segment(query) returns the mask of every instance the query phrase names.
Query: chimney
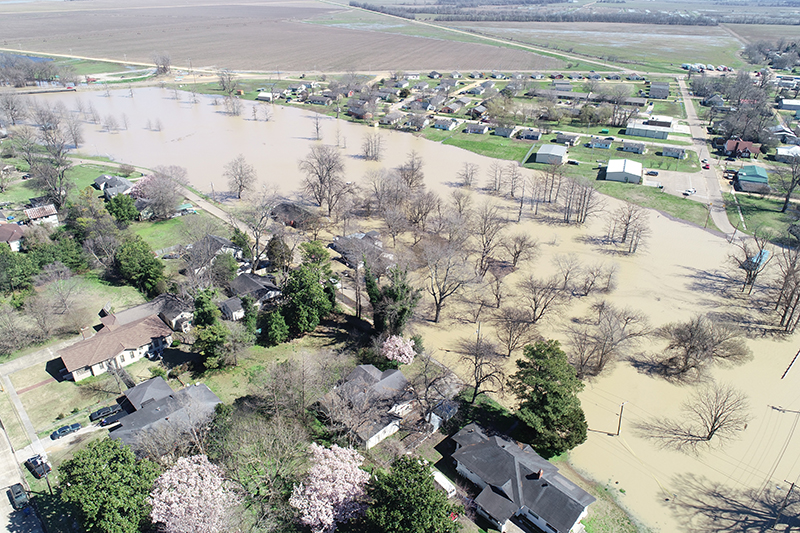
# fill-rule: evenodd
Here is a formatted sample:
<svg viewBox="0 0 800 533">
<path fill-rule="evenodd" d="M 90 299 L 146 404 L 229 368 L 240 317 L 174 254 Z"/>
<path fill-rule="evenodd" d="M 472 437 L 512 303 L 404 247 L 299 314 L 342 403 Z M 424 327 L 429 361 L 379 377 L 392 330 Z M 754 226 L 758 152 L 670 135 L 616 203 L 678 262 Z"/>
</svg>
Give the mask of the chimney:
<svg viewBox="0 0 800 533">
<path fill-rule="evenodd" d="M 542 480 L 544 472 L 543 469 L 540 469 L 537 474 L 537 478 Z"/>
</svg>

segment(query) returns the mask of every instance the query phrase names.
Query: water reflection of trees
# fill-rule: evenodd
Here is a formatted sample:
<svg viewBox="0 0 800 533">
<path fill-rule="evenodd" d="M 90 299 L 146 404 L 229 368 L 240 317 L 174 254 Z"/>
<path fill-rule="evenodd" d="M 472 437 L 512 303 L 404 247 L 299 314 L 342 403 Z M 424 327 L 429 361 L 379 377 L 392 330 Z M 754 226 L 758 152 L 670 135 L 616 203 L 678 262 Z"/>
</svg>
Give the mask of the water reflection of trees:
<svg viewBox="0 0 800 533">
<path fill-rule="evenodd" d="M 678 488 L 679 493 L 673 508 L 677 522 L 684 525 L 684 531 L 701 533 L 718 532 L 764 532 L 772 530 L 780 511 L 781 515 L 777 531 L 793 531 L 800 527 L 800 492 L 793 491 L 787 499 L 788 484 L 782 484 L 780 489 L 771 481 L 765 490 L 751 489 L 739 489 L 711 481 L 705 478 L 688 474 L 675 480 L 674 486 Z"/>
</svg>

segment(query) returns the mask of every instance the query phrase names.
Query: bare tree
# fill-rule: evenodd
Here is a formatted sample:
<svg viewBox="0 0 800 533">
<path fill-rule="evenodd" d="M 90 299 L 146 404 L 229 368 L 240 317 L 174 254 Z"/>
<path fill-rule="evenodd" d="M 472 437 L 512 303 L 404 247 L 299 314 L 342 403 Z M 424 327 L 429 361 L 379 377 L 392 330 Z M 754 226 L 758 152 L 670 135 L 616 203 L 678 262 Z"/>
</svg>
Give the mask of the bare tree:
<svg viewBox="0 0 800 533">
<path fill-rule="evenodd" d="M 497 353 L 496 347 L 492 343 L 485 340 L 479 332 L 475 338 L 462 339 L 458 345 L 458 349 L 461 354 L 459 360 L 466 368 L 470 377 L 468 383 L 473 389 L 469 404 L 474 404 L 479 395 L 490 393 L 502 393 L 505 381 L 505 374 L 502 368 L 502 362 Z"/>
<path fill-rule="evenodd" d="M 648 335 L 650 330 L 646 316 L 642 313 L 625 308 L 619 309 L 604 301 L 592 306 L 598 314 L 596 320 L 589 323 L 572 324 L 567 330 L 570 362 L 575 368 L 579 378 L 601 374 L 608 364 L 620 358 L 629 347 Z"/>
<path fill-rule="evenodd" d="M 321 122 L 321 117 L 319 113 L 314 113 L 312 117 L 312 121 L 314 126 L 314 139 L 318 141 L 322 141 Z"/>
<path fill-rule="evenodd" d="M 791 248 L 783 247 L 777 257 L 777 263 L 780 273 L 776 279 L 774 289 L 776 302 L 774 307 L 779 316 L 779 324 L 786 332 L 793 333 L 800 320 L 800 248 L 795 247 Z"/>
<path fill-rule="evenodd" d="M 171 60 L 170 55 L 166 52 L 162 52 L 158 53 L 153 53 L 152 60 L 156 67 L 156 74 L 159 75 L 165 74 L 169 74 L 171 69 Z"/>
<path fill-rule="evenodd" d="M 640 245 L 644 243 L 650 232 L 647 212 L 643 208 L 627 202 L 611 214 L 607 224 L 607 238 L 612 242 L 619 242 L 628 246 L 628 253 L 635 253 Z"/>
<path fill-rule="evenodd" d="M 565 174 L 564 164 L 552 163 L 546 166 L 543 172 L 543 201 L 549 203 L 553 203 L 558 201 L 559 196 Z"/>
<path fill-rule="evenodd" d="M 758 228 L 754 230 L 751 238 L 743 238 L 735 241 L 736 252 L 731 256 L 733 260 L 744 273 L 744 278 L 742 292 L 748 289 L 748 294 L 751 293 L 758 277 L 766 268 L 773 257 L 770 243 L 774 236 L 770 231 Z"/>
<path fill-rule="evenodd" d="M 424 187 L 424 173 L 422 169 L 423 165 L 423 161 L 416 151 L 412 150 L 408 155 L 408 159 L 397 169 L 400 178 L 405 184 L 408 189 L 413 191 Z"/>
<path fill-rule="evenodd" d="M 233 72 L 228 69 L 221 69 L 216 72 L 218 81 L 221 91 L 227 95 L 232 95 L 238 88 L 238 80 Z"/>
<path fill-rule="evenodd" d="M 659 363 L 660 371 L 668 377 L 685 378 L 699 377 L 706 367 L 718 362 L 733 364 L 745 361 L 752 357 L 752 352 L 747 346 L 741 331 L 736 326 L 718 321 L 707 316 L 698 315 L 686 322 L 666 324 L 656 331 L 657 335 L 667 340 L 668 344 Z"/>
<path fill-rule="evenodd" d="M 407 230 L 408 226 L 408 220 L 403 212 L 393 209 L 388 209 L 383 212 L 383 220 L 389 234 L 392 238 L 392 246 L 396 248 L 396 238 Z"/>
<path fill-rule="evenodd" d="M 441 401 L 447 399 L 453 391 L 451 389 L 455 377 L 448 367 L 438 362 L 428 353 L 423 353 L 418 356 L 418 371 L 409 378 L 416 399 L 422 410 L 423 419 L 427 419 L 429 415 Z"/>
<path fill-rule="evenodd" d="M 303 185 L 304 191 L 310 195 L 321 207 L 325 207 L 329 217 L 340 200 L 352 191 L 352 184 L 344 182 L 342 178 L 344 167 L 340 152 L 331 146 L 321 145 L 314 145 L 307 157 L 299 162 L 299 167 L 306 175 Z"/>
<path fill-rule="evenodd" d="M 589 217 L 597 213 L 603 206 L 602 198 L 596 190 L 585 178 L 567 178 L 564 190 L 563 219 L 565 223 L 584 224 Z"/>
<path fill-rule="evenodd" d="M 471 213 L 471 208 L 473 199 L 471 194 L 472 193 L 457 189 L 451 192 L 451 203 L 453 208 L 458 215 L 466 219 Z"/>
<path fill-rule="evenodd" d="M 479 166 L 473 163 L 465 162 L 462 168 L 459 172 L 457 176 L 457 180 L 463 187 L 468 188 L 472 188 L 475 182 L 477 175 L 479 171 Z"/>
<path fill-rule="evenodd" d="M 441 201 L 437 193 L 430 191 L 425 191 L 420 189 L 413 192 L 408 199 L 406 206 L 406 214 L 409 224 L 420 232 L 425 232 L 428 219 L 441 205 Z"/>
<path fill-rule="evenodd" d="M 422 254 L 422 259 L 427 271 L 427 290 L 432 296 L 434 303 L 434 322 L 438 323 L 447 299 L 461 291 L 463 287 L 473 280 L 474 276 L 467 267 L 465 253 L 458 247 L 437 242 L 424 243 Z"/>
<path fill-rule="evenodd" d="M 144 197 L 149 201 L 149 206 L 155 218 L 165 219 L 173 216 L 182 197 L 181 186 L 186 183 L 187 173 L 185 168 L 173 165 L 155 167 L 151 178 L 149 178 L 143 188 Z"/>
<path fill-rule="evenodd" d="M 107 115 L 102 122 L 103 128 L 110 133 L 119 131 L 119 126 L 116 117 L 112 115 Z"/>
<path fill-rule="evenodd" d="M 242 111 L 242 104 L 240 99 L 236 96 L 231 94 L 232 95 L 226 95 L 223 100 L 224 107 L 227 114 L 233 116 L 240 116 Z M 160 121 L 157 128 L 160 132 Z"/>
<path fill-rule="evenodd" d="M 587 267 L 582 270 L 583 275 L 573 288 L 573 294 L 580 297 L 588 296 L 592 293 L 597 291 L 602 292 L 610 292 L 615 287 L 616 265 L 608 265 L 601 263 L 596 263 Z"/>
<path fill-rule="evenodd" d="M 535 256 L 538 248 L 538 241 L 525 233 L 519 233 L 504 239 L 501 244 L 508 254 L 513 267 L 516 268 L 520 261 L 525 261 L 530 259 Z"/>
<path fill-rule="evenodd" d="M 789 159 L 787 166 L 777 166 L 773 168 L 773 175 L 777 176 L 781 187 L 784 192 L 784 201 L 781 209 L 781 213 L 785 213 L 790 203 L 791 197 L 797 186 L 800 185 L 800 156 L 796 155 Z"/>
<path fill-rule="evenodd" d="M 17 125 L 17 123 L 25 118 L 27 114 L 27 107 L 25 99 L 17 93 L 12 91 L 2 91 L 0 94 L 0 115 L 9 123 L 13 126 Z"/>
<path fill-rule="evenodd" d="M 228 184 L 231 190 L 237 192 L 237 198 L 241 199 L 243 192 L 252 188 L 257 178 L 255 168 L 247 162 L 241 153 L 237 157 L 225 165 L 224 176 L 228 179 Z"/>
<path fill-rule="evenodd" d="M 382 159 L 384 147 L 383 146 L 383 138 L 378 130 L 364 135 L 362 143 L 362 154 L 364 158 L 369 161 L 379 161 Z"/>
<path fill-rule="evenodd" d="M 493 318 L 493 322 L 498 340 L 505 349 L 507 358 L 512 356 L 513 352 L 527 344 L 533 340 L 533 325 L 530 315 L 530 310 L 514 306 L 501 309 Z"/>
<path fill-rule="evenodd" d="M 511 198 L 515 198 L 516 194 L 522 183 L 522 179 L 523 177 L 519 169 L 519 164 L 512 162 L 507 165 L 503 174 L 503 181 L 506 189 Z"/>
<path fill-rule="evenodd" d="M 553 277 L 546 279 L 537 279 L 531 276 L 516 285 L 521 295 L 525 300 L 530 310 L 530 321 L 535 324 L 542 320 L 546 315 L 556 310 L 568 300 L 568 297 L 562 289 L 562 280 L 558 277 Z"/>
<path fill-rule="evenodd" d="M 255 261 L 263 257 L 267 247 L 269 239 L 268 229 L 271 222 L 272 211 L 279 202 L 279 196 L 275 190 L 264 186 L 254 194 L 249 195 L 249 199 L 236 215 L 236 219 L 245 225 L 250 235 L 254 239 L 250 252 Z M 231 222 L 235 225 L 235 221 Z"/>
<path fill-rule="evenodd" d="M 499 193 L 503 183 L 505 170 L 499 161 L 493 161 L 488 170 L 488 178 L 487 189 L 492 192 Z"/>
<path fill-rule="evenodd" d="M 499 234 L 505 226 L 507 222 L 500 214 L 500 209 L 497 204 L 489 202 L 484 202 L 478 208 L 473 219 L 473 225 L 472 234 L 476 237 L 479 256 L 477 268 L 478 276 L 483 277 L 489 268 L 492 255 L 499 244 Z"/>
<path fill-rule="evenodd" d="M 638 425 L 639 429 L 647 436 L 661 442 L 663 446 L 683 451 L 698 452 L 699 448 L 711 446 L 714 439 L 720 447 L 732 439 L 747 427 L 747 423 L 750 419 L 748 397 L 741 391 L 728 384 L 713 383 L 696 390 L 683 405 L 681 419 L 656 418 Z"/>
<path fill-rule="evenodd" d="M 78 279 L 74 277 L 72 271 L 65 265 L 58 260 L 52 264 L 46 265 L 42 268 L 42 272 L 37 277 L 37 283 L 41 285 L 46 285 L 53 296 L 54 300 L 54 307 L 59 314 L 66 314 L 71 310 L 75 302 L 78 290 Z"/>
</svg>

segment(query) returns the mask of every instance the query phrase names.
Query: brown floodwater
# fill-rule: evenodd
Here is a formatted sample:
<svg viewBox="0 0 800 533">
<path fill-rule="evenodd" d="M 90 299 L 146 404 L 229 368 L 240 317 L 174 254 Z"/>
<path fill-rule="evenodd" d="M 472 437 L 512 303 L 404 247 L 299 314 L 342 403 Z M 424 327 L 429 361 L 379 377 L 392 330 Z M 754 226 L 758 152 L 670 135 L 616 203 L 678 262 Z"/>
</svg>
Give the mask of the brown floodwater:
<svg viewBox="0 0 800 533">
<path fill-rule="evenodd" d="M 71 110 L 77 110 L 79 98 L 85 108 L 94 107 L 101 119 L 101 124 L 84 123 L 85 142 L 77 152 L 89 155 L 107 156 L 116 162 L 152 168 L 159 165 L 178 165 L 186 168 L 192 186 L 204 192 L 220 194 L 228 189 L 224 173 L 224 165 L 240 154 L 256 168 L 260 184 L 277 187 L 280 192 L 288 196 L 300 189 L 303 176 L 297 165 L 316 143 L 314 117 L 318 115 L 309 109 L 267 104 L 273 116 L 269 121 L 253 120 L 252 107 L 265 105 L 244 100 L 240 117 L 226 114 L 222 105 L 213 105 L 216 97 L 199 95 L 195 104 L 190 93 L 173 91 L 159 88 L 135 89 L 131 98 L 128 89 L 106 92 L 96 91 L 50 94 L 36 98 L 53 103 L 61 101 Z M 363 136 L 370 131 L 366 126 L 320 115 L 322 143 L 337 146 L 337 133 L 345 164 L 346 180 L 359 183 L 370 170 L 400 166 L 411 151 L 416 150 L 423 160 L 427 185 L 443 194 L 450 190 L 464 161 L 480 165 L 479 183 L 483 183 L 492 160 L 461 149 L 400 132 L 384 130 L 384 158 L 379 162 L 364 161 L 360 155 Z M 103 119 L 113 116 L 121 129 L 111 134 L 102 127 Z M 160 132 L 155 126 L 160 122 Z"/>
</svg>

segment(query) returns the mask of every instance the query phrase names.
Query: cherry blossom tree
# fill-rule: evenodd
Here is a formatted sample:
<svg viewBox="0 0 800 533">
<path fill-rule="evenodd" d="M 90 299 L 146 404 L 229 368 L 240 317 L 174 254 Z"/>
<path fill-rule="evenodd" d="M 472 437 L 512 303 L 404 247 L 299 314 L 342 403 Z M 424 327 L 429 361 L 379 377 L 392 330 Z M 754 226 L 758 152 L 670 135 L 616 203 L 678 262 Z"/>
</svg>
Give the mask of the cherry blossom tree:
<svg viewBox="0 0 800 533">
<path fill-rule="evenodd" d="M 402 364 L 412 364 L 415 356 L 414 345 L 414 341 L 403 339 L 401 336 L 395 335 L 387 338 L 382 345 L 381 352 L 383 356 L 390 360 L 396 361 Z"/>
<path fill-rule="evenodd" d="M 227 524 L 230 517 L 229 512 L 238 502 L 238 498 L 229 488 L 220 468 L 210 463 L 205 455 L 180 458 L 173 467 L 162 474 L 155 482 L 154 487 L 150 494 L 151 516 L 153 523 L 162 524 L 166 533 L 215 533 L 227 530 Z"/>
<path fill-rule="evenodd" d="M 332 533 L 340 523 L 344 523 L 364 513 L 366 508 L 365 499 L 365 487 L 370 475 L 359 468 L 364 459 L 356 450 L 335 445 L 328 449 L 313 442 L 310 447 L 313 465 L 307 474 L 306 483 L 295 486 L 289 504 L 299 511 L 301 522 L 311 528 L 314 533 Z"/>
</svg>

